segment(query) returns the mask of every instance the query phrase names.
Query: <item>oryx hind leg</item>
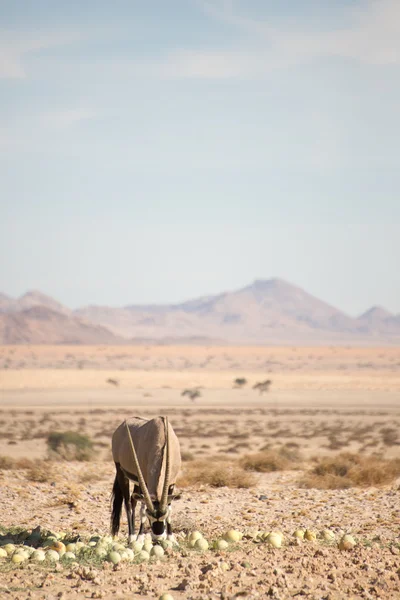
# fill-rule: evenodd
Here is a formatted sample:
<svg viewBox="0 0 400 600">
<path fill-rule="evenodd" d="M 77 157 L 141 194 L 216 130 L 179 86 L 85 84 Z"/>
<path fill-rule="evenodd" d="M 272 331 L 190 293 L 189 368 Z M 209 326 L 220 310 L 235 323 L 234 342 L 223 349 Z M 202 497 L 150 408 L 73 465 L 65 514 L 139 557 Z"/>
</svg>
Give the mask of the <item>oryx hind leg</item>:
<svg viewBox="0 0 400 600">
<path fill-rule="evenodd" d="M 127 517 L 129 541 L 133 538 L 134 521 L 130 499 L 129 479 L 124 473 L 121 468 L 119 464 L 116 464 L 118 482 L 121 489 L 124 502 L 125 509 Z"/>
</svg>

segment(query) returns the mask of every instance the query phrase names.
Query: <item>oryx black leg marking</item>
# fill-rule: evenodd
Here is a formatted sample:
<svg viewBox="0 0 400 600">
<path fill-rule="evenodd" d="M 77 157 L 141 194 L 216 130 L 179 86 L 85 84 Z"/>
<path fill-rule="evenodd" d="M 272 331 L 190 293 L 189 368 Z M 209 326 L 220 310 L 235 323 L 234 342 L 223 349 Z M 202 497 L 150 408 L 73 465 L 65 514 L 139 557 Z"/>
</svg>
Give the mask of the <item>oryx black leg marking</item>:
<svg viewBox="0 0 400 600">
<path fill-rule="evenodd" d="M 170 504 L 168 507 L 168 513 L 166 521 L 167 533 L 167 539 L 174 543 L 176 543 L 175 537 L 173 533 L 171 521 L 172 515 L 172 508 Z"/>
<path fill-rule="evenodd" d="M 119 464 L 116 465 L 117 470 L 117 474 L 118 480 L 123 496 L 126 513 L 127 517 L 128 525 L 129 536 L 132 535 L 132 509 L 130 501 L 129 479 L 125 475 L 122 470 Z"/>
<path fill-rule="evenodd" d="M 120 525 L 120 519 L 123 500 L 123 494 L 120 485 L 118 471 L 118 466 L 115 462 L 116 469 L 116 473 L 113 486 L 111 497 L 112 512 L 111 513 L 111 531 L 113 536 L 118 534 L 119 529 Z"/>
</svg>

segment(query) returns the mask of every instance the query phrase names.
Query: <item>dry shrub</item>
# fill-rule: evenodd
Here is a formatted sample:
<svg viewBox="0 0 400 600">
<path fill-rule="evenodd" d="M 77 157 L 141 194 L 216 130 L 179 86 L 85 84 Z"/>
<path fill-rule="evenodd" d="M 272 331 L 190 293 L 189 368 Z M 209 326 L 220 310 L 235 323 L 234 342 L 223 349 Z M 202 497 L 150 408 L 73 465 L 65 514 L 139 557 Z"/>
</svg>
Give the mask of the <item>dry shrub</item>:
<svg viewBox="0 0 400 600">
<path fill-rule="evenodd" d="M 0 470 L 7 470 L 28 469 L 32 467 L 35 463 L 30 459 L 24 457 L 17 459 L 7 456 L 0 456 Z"/>
<path fill-rule="evenodd" d="M 240 461 L 240 465 L 247 471 L 254 471 L 263 473 L 297 468 L 297 463 L 301 460 L 298 452 L 294 449 L 285 446 L 278 450 L 268 450 L 244 456 Z"/>
<path fill-rule="evenodd" d="M 382 458 L 367 456 L 362 456 L 349 453 L 341 453 L 335 457 L 322 459 L 301 479 L 300 484 L 303 487 L 321 489 L 342 489 L 357 486 L 373 486 L 391 483 L 396 477 L 400 476 L 400 459 L 387 460 Z"/>
<path fill-rule="evenodd" d="M 382 436 L 382 440 L 385 445 L 389 446 L 398 445 L 400 444 L 400 440 L 398 431 L 396 429 L 389 427 L 385 427 L 380 430 L 380 432 Z"/>
<path fill-rule="evenodd" d="M 183 475 L 179 479 L 177 484 L 181 487 L 186 487 L 200 484 L 215 487 L 246 488 L 252 487 L 256 482 L 254 475 L 247 472 L 239 465 L 234 462 L 222 461 L 218 458 L 205 461 L 190 461 L 185 468 Z"/>
<path fill-rule="evenodd" d="M 341 440 L 333 434 L 328 437 L 329 443 L 325 447 L 330 450 L 339 450 L 349 445 L 349 441 L 345 441 Z"/>
<path fill-rule="evenodd" d="M 79 484 L 75 483 L 66 483 L 63 486 L 63 490 L 54 496 L 53 496 L 48 505 L 50 507 L 54 507 L 66 505 L 70 508 L 76 508 L 81 498 L 81 494 L 82 488 Z"/>
<path fill-rule="evenodd" d="M 33 460 L 26 458 L 14 459 L 10 457 L 0 456 L 0 470 L 26 470 L 26 480 L 34 482 L 45 482 L 54 479 L 54 475 L 53 470 L 48 461 L 40 460 Z"/>
<path fill-rule="evenodd" d="M 94 470 L 89 469 L 82 472 L 78 475 L 78 481 L 82 483 L 86 483 L 94 481 L 97 481 L 99 478 L 99 472 L 96 470 Z"/>
<path fill-rule="evenodd" d="M 183 462 L 193 461 L 195 458 L 194 454 L 192 452 L 186 451 L 182 451 L 181 454 L 181 458 Z"/>
<path fill-rule="evenodd" d="M 238 440 L 247 440 L 250 436 L 251 435 L 247 432 L 234 432 L 228 435 L 229 440 L 230 439 L 233 440 L 237 439 Z"/>
<path fill-rule="evenodd" d="M 12 458 L 8 456 L 0 456 L 0 470 L 10 470 L 15 469 L 16 461 Z"/>
<path fill-rule="evenodd" d="M 52 467 L 48 461 L 39 460 L 31 463 L 33 464 L 26 469 L 26 477 L 28 481 L 37 482 L 48 482 L 54 480 L 54 472 Z"/>
<path fill-rule="evenodd" d="M 292 442 L 288 442 L 281 447 L 278 452 L 282 457 L 287 459 L 291 463 L 301 463 L 304 459 L 302 455 L 299 450 L 299 444 Z M 291 465 L 291 468 L 298 468 L 294 466 L 296 465 Z"/>
</svg>

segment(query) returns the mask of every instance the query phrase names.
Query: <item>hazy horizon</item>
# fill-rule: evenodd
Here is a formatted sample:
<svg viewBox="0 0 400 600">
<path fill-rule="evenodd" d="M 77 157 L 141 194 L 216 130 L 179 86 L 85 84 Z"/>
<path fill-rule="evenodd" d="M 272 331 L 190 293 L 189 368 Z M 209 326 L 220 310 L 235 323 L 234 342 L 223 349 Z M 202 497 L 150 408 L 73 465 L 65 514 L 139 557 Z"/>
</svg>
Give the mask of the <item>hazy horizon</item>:
<svg viewBox="0 0 400 600">
<path fill-rule="evenodd" d="M 400 313 L 400 278 L 397 273 L 400 250 L 400 6 L 397 0 L 306 0 L 302 3 L 253 0 L 152 0 L 149 4 L 128 0 L 75 2 L 16 0 L 12 3 L 0 3 L 0 255 L 0 290 L 16 298 L 29 289 L 38 289 L 74 309 L 88 304 L 109 305 L 177 303 L 200 296 L 239 289 L 255 279 L 282 278 L 354 317 L 377 304 L 394 313 Z"/>
<path fill-rule="evenodd" d="M 186 297 L 173 302 L 153 302 L 139 303 L 125 302 L 119 305 L 109 306 L 112 308 L 121 308 L 129 306 L 134 306 L 138 307 L 143 306 L 164 306 L 175 305 L 202 298 L 212 297 L 228 293 L 234 293 L 253 285 L 257 282 L 264 281 L 279 281 L 294 287 L 295 288 L 303 289 L 298 286 L 293 282 L 288 281 L 278 277 L 271 277 L 269 278 L 258 278 L 239 287 L 234 289 L 228 289 L 222 290 L 208 294 L 206 293 L 196 297 Z M 27 290 L 21 294 L 14 297 L 0 289 L 0 293 L 15 299 L 21 298 L 29 294 L 36 293 L 43 294 L 59 302 L 67 308 L 74 310 L 83 308 L 86 306 L 102 306 L 93 302 L 89 302 L 84 305 L 74 306 L 69 306 L 58 298 L 53 296 L 45 291 L 33 288 Z M 379 308 L 388 309 L 382 305 L 370 304 L 365 310 L 358 314 L 353 315 L 347 314 L 352 317 L 358 317 L 373 308 Z M 333 304 L 328 301 L 330 299 L 318 298 L 316 299 L 331 305 Z M 333 306 L 337 309 L 340 310 L 346 314 L 346 311 L 339 306 Z M 309 293 L 306 289 L 305 292 Z"/>
</svg>

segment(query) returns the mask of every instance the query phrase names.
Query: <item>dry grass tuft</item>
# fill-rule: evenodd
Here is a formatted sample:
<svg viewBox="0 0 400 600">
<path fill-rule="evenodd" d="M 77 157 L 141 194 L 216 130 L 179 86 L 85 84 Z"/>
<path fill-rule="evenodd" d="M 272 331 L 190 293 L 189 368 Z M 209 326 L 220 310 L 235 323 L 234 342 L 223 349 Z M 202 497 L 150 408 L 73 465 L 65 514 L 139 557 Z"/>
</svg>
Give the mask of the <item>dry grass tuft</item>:
<svg viewBox="0 0 400 600">
<path fill-rule="evenodd" d="M 326 489 L 343 489 L 358 486 L 376 486 L 391 483 L 395 478 L 400 476 L 400 459 L 389 460 L 376 457 L 356 455 L 349 453 L 341 453 L 335 457 L 321 459 L 316 466 L 307 473 L 300 481 L 300 485 L 307 488 Z"/>
<path fill-rule="evenodd" d="M 276 471 L 293 469 L 298 468 L 298 464 L 301 459 L 296 450 L 284 446 L 279 450 L 268 450 L 244 456 L 240 461 L 240 465 L 247 471 L 254 471 L 263 473 Z"/>
<path fill-rule="evenodd" d="M 191 452 L 187 451 L 183 451 L 181 452 L 181 456 L 182 462 L 184 462 L 193 461 L 195 458 L 194 454 Z"/>
<path fill-rule="evenodd" d="M 26 473 L 26 480 L 34 482 L 41 482 L 52 481 L 54 478 L 54 472 L 53 468 L 49 462 L 42 460 L 33 460 L 26 458 L 15 459 L 5 456 L 0 456 L 0 470 L 24 470 Z"/>
<path fill-rule="evenodd" d="M 54 481 L 54 471 L 52 465 L 47 461 L 43 461 L 39 460 L 32 463 L 32 465 L 26 468 L 26 477 L 28 481 L 44 483 L 45 482 Z"/>
<path fill-rule="evenodd" d="M 11 470 L 16 468 L 16 460 L 8 456 L 0 456 L 0 470 Z"/>
<path fill-rule="evenodd" d="M 95 469 L 88 469 L 81 472 L 78 476 L 78 481 L 81 483 L 87 483 L 100 480 L 99 479 L 99 472 Z"/>
<path fill-rule="evenodd" d="M 239 464 L 234 462 L 222 461 L 218 458 L 205 461 L 190 461 L 185 467 L 184 473 L 177 482 L 180 487 L 186 487 L 196 485 L 208 485 L 212 487 L 248 488 L 254 486 L 256 482 L 255 476 L 244 470 Z"/>
<path fill-rule="evenodd" d="M 55 495 L 49 503 L 47 507 L 52 507 L 67 506 L 72 509 L 73 508 L 77 508 L 81 497 L 82 488 L 79 484 L 75 483 L 68 483 L 63 486 L 63 490 L 59 493 Z"/>
</svg>

